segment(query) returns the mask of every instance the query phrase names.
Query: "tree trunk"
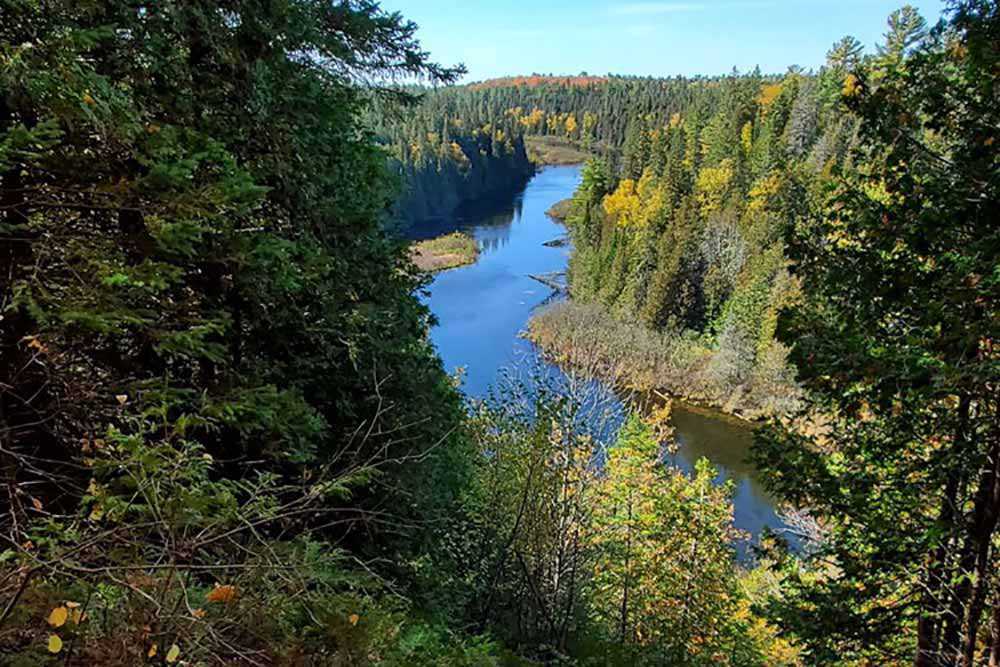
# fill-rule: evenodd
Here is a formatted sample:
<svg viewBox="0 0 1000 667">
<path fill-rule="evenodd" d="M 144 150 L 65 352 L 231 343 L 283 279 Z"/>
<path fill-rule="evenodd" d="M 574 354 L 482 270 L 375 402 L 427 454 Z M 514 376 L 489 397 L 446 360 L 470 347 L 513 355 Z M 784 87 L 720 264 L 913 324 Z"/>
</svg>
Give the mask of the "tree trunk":
<svg viewBox="0 0 1000 667">
<path fill-rule="evenodd" d="M 974 652 L 976 638 L 972 632 L 978 631 L 983 605 L 981 599 L 977 605 L 973 599 L 976 587 L 983 576 L 987 576 L 990 542 L 995 531 L 1000 510 L 1000 441 L 991 447 L 981 469 L 979 485 L 975 497 L 972 515 L 967 525 L 966 536 L 957 573 L 960 582 L 955 587 L 942 647 L 945 665 L 969 665 L 966 659 L 971 645 Z"/>
<path fill-rule="evenodd" d="M 945 490 L 944 496 L 937 523 L 948 531 L 929 560 L 928 570 L 925 580 L 925 592 L 921 607 L 921 616 L 918 622 L 917 635 L 918 646 L 914 662 L 914 667 L 935 667 L 940 664 L 940 629 L 943 612 L 946 607 L 942 600 L 942 593 L 945 587 L 944 580 L 949 558 L 949 545 L 957 512 L 956 505 L 960 479 L 960 470 L 956 464 L 952 464 Z M 966 441 L 966 435 L 971 400 L 966 396 L 962 396 L 959 403 L 959 422 L 955 435 L 952 450 L 956 455 L 960 453 Z"/>
<path fill-rule="evenodd" d="M 992 635 L 989 648 L 990 652 L 989 657 L 989 667 L 1000 667 L 1000 590 L 994 590 L 994 601 L 992 625 Z"/>
<path fill-rule="evenodd" d="M 628 503 L 628 517 L 626 541 L 626 552 L 623 582 L 623 591 L 620 614 L 621 614 L 620 625 L 620 641 L 623 646 L 627 644 L 628 615 L 630 588 L 630 575 L 631 559 L 632 537 L 632 505 L 630 499 Z"/>
<path fill-rule="evenodd" d="M 966 642 L 963 653 L 963 664 L 967 667 L 971 667 L 973 663 L 981 619 L 984 611 L 991 582 L 990 566 L 993 537 L 1000 519 L 1000 442 L 991 449 L 992 466 L 988 479 L 984 481 L 981 497 L 977 497 L 977 510 L 981 500 L 983 507 L 981 523 L 976 527 L 978 546 L 976 557 L 976 571 L 975 585 L 968 614 L 968 625 L 966 635 Z"/>
</svg>

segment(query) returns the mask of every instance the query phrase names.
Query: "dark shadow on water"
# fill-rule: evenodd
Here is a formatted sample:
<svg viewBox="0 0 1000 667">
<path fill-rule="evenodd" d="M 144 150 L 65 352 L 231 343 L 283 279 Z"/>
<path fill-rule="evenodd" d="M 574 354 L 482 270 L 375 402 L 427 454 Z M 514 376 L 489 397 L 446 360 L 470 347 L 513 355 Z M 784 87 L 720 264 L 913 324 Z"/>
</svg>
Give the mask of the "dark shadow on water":
<svg viewBox="0 0 1000 667">
<path fill-rule="evenodd" d="M 466 231 L 474 227 L 494 227 L 499 229 L 510 225 L 514 219 L 520 218 L 524 194 L 528 184 L 527 183 L 499 196 L 469 202 L 459 207 L 455 215 L 443 218 L 436 218 L 420 221 L 401 231 L 402 237 L 413 242 L 434 238 L 457 231 Z"/>
</svg>

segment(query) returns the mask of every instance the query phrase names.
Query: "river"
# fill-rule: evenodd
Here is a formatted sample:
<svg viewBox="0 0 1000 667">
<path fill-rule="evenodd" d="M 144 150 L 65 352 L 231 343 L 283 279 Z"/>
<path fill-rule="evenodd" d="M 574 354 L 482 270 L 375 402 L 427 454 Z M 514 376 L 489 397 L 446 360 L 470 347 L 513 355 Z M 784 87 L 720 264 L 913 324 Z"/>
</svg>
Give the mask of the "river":
<svg viewBox="0 0 1000 667">
<path fill-rule="evenodd" d="M 537 363 L 533 345 L 519 336 L 534 310 L 555 297 L 552 290 L 529 276 L 565 271 L 570 248 L 545 246 L 546 242 L 565 236 L 565 229 L 545 214 L 554 203 L 571 196 L 580 180 L 580 167 L 562 166 L 542 169 L 508 206 L 490 214 L 440 222 L 433 227 L 435 234 L 461 229 L 474 236 L 481 249 L 477 263 L 438 274 L 430 286 L 427 303 L 438 320 L 430 335 L 449 372 L 463 368 L 463 390 L 470 397 L 485 397 L 502 375 L 513 373 L 519 368 Z M 689 471 L 697 460 L 706 457 L 720 469 L 720 478 L 735 481 L 734 521 L 737 528 L 757 537 L 765 527 L 784 528 L 773 500 L 762 487 L 746 459 L 753 434 L 745 423 L 675 403 L 673 422 L 679 447 L 673 462 Z"/>
</svg>

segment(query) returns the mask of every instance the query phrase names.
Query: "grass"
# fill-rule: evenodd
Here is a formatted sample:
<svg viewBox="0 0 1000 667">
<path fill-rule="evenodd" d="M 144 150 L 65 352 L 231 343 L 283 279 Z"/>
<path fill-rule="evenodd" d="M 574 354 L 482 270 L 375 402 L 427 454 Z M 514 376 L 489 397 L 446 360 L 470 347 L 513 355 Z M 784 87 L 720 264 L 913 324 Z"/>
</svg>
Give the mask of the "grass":
<svg viewBox="0 0 1000 667">
<path fill-rule="evenodd" d="M 639 324 L 617 319 L 599 305 L 569 301 L 552 305 L 537 312 L 529 322 L 526 337 L 538 346 L 550 361 L 603 380 L 618 389 L 646 394 L 655 390 L 700 405 L 713 407 L 735 416 L 750 419 L 787 413 L 799 403 L 800 392 L 786 358 L 787 351 L 776 342 L 760 357 L 746 378 L 738 382 L 732 382 L 732 373 L 727 371 L 728 355 L 705 337 L 692 334 L 653 331 Z"/>
<path fill-rule="evenodd" d="M 529 156 L 534 163 L 542 165 L 574 165 L 586 162 L 590 155 L 581 149 L 573 142 L 562 137 L 550 136 L 529 136 L 525 140 Z"/>
<path fill-rule="evenodd" d="M 477 242 L 469 235 L 459 232 L 455 232 L 437 238 L 419 242 L 412 245 L 410 250 L 411 258 L 418 268 L 427 272 L 437 272 L 472 264 L 478 259 L 479 249 Z"/>
</svg>

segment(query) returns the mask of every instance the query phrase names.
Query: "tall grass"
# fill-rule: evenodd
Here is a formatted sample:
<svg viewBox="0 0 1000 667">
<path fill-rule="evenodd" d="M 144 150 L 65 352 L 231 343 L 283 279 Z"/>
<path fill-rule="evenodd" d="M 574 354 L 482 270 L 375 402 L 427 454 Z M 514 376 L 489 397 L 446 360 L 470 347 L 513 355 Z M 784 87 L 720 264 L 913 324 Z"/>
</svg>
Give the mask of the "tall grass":
<svg viewBox="0 0 1000 667">
<path fill-rule="evenodd" d="M 526 337 L 540 347 L 549 360 L 599 378 L 621 390 L 647 393 L 655 390 L 694 402 L 718 407 L 727 412 L 748 418 L 786 414 L 797 405 L 800 395 L 793 370 L 787 362 L 787 350 L 776 342 L 758 354 L 749 373 L 735 372 L 742 350 L 732 349 L 708 337 L 690 332 L 678 333 L 656 332 L 641 325 L 618 320 L 598 305 L 568 301 L 551 305 L 538 312 L 529 323 Z"/>
</svg>

